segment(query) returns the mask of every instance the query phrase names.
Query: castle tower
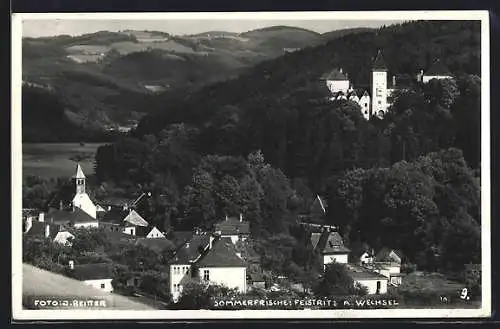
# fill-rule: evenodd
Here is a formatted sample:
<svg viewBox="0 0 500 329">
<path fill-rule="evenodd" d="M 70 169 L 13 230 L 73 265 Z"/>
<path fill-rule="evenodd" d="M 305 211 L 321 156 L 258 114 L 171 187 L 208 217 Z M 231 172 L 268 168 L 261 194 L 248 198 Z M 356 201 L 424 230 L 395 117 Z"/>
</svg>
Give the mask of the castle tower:
<svg viewBox="0 0 500 329">
<path fill-rule="evenodd" d="M 76 190 L 76 194 L 82 194 L 86 192 L 85 187 L 85 182 L 86 178 L 81 167 L 79 163 L 77 165 L 76 173 L 74 177 Z"/>
<path fill-rule="evenodd" d="M 381 51 L 379 50 L 376 58 L 373 64 L 372 70 L 371 83 L 372 92 L 371 111 L 371 116 L 375 115 L 380 116 L 384 114 L 387 110 L 388 106 L 387 105 L 387 68 L 383 59 Z"/>
</svg>

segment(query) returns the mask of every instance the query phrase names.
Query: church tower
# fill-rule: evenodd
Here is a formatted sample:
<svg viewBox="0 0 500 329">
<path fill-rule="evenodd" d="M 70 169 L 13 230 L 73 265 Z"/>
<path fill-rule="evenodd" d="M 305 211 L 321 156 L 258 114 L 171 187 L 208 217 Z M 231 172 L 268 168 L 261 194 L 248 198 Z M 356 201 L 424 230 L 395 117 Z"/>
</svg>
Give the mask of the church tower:
<svg viewBox="0 0 500 329">
<path fill-rule="evenodd" d="M 373 64 L 372 71 L 371 81 L 372 95 L 372 101 L 371 116 L 376 115 L 380 117 L 386 112 L 388 107 L 387 104 L 387 68 L 383 59 L 381 51 L 379 50 L 376 58 Z"/>
<path fill-rule="evenodd" d="M 79 208 L 85 212 L 93 218 L 97 218 L 97 211 L 96 207 L 86 192 L 86 188 L 85 184 L 86 178 L 79 163 L 77 166 L 75 175 L 73 177 L 75 184 L 75 194 L 73 198 L 72 203 L 73 207 Z"/>
<path fill-rule="evenodd" d="M 81 164 L 77 164 L 77 166 L 76 173 L 74 177 L 76 189 L 76 194 L 82 194 L 86 193 L 85 186 L 85 182 L 86 178 L 80 165 Z"/>
</svg>

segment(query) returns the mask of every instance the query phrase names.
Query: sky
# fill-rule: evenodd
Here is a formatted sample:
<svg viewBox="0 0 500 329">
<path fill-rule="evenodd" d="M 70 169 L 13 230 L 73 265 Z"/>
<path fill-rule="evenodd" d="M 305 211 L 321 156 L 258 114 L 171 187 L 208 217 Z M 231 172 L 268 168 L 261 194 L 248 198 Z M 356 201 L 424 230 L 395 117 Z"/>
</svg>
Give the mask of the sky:
<svg viewBox="0 0 500 329">
<path fill-rule="evenodd" d="M 340 29 L 358 27 L 379 27 L 383 25 L 389 25 L 402 22 L 402 20 L 314 20 L 263 19 L 199 19 L 195 20 L 191 19 L 135 20 L 113 19 L 94 19 L 90 20 L 84 19 L 26 19 L 22 21 L 23 37 L 39 37 L 59 35 L 64 34 L 73 36 L 101 31 L 105 31 L 116 32 L 127 29 L 134 30 L 149 30 L 165 32 L 175 35 L 194 34 L 210 31 L 245 32 L 250 30 L 279 25 L 293 26 L 303 28 L 317 32 L 322 33 Z"/>
</svg>

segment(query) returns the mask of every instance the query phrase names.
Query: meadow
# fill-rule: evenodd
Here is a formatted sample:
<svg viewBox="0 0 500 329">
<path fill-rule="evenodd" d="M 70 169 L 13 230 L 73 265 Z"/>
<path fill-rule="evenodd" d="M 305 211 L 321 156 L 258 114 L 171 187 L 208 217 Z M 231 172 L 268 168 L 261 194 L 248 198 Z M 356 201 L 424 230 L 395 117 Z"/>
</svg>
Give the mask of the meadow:
<svg viewBox="0 0 500 329">
<path fill-rule="evenodd" d="M 86 175 L 93 175 L 94 158 L 97 148 L 103 143 L 88 143 L 81 145 L 78 143 L 23 143 L 22 166 L 23 177 L 34 175 L 45 178 L 68 177 L 74 174 L 76 163 L 74 160 L 77 156 L 83 158 L 80 163 Z"/>
</svg>

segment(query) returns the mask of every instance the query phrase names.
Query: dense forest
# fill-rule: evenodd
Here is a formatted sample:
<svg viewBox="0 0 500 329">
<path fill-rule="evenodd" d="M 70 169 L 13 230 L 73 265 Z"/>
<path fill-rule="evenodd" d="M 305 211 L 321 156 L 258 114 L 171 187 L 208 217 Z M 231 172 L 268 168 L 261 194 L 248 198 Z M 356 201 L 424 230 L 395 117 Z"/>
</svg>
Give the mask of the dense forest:
<svg viewBox="0 0 500 329">
<path fill-rule="evenodd" d="M 83 126 L 71 120 L 66 113 L 68 106 L 55 92 L 41 87 L 23 84 L 22 91 L 22 142 L 105 142 L 114 140 L 119 134 Z"/>
<path fill-rule="evenodd" d="M 421 268 L 451 271 L 462 268 L 464 263 L 480 261 L 480 172 L 480 93 L 479 22 L 410 22 L 387 27 L 374 32 L 359 33 L 338 38 L 325 45 L 298 51 L 261 64 L 235 80 L 212 85 L 195 94 L 179 95 L 169 94 L 155 104 L 156 112 L 144 118 L 132 135 L 100 148 L 96 156 L 97 181 L 117 184 L 125 189 L 138 186 L 154 193 L 142 211 L 157 224 L 164 227 L 190 228 L 196 226 L 209 227 L 226 214 L 244 213 L 251 224 L 253 235 L 259 238 L 264 246 L 272 241 L 273 247 L 289 256 L 279 258 L 285 263 L 305 266 L 295 249 L 301 238 L 292 233 L 298 214 L 309 214 L 316 194 L 325 195 L 329 205 L 327 213 L 321 220 L 338 226 L 355 253 L 368 245 L 376 248 L 386 245 L 399 249 Z M 442 59 L 455 75 L 454 79 L 434 80 L 427 84 L 413 83 L 397 90 L 393 97 L 393 104 L 384 118 L 365 121 L 357 104 L 347 101 L 329 101 L 327 89 L 318 78 L 333 67 L 343 67 L 356 86 L 368 85 L 372 56 L 382 49 L 390 74 L 412 76 L 438 59 Z"/>
</svg>

